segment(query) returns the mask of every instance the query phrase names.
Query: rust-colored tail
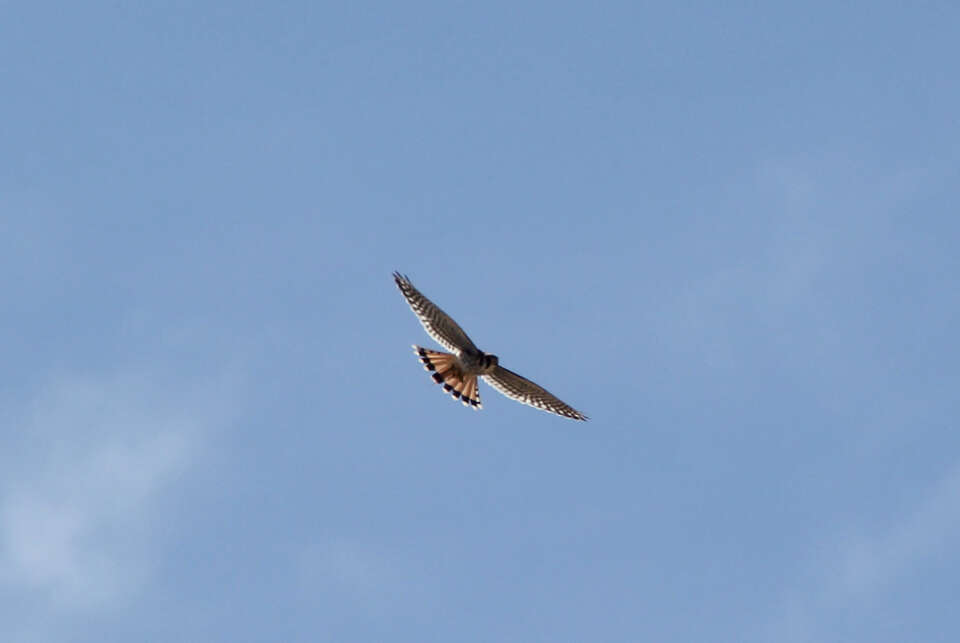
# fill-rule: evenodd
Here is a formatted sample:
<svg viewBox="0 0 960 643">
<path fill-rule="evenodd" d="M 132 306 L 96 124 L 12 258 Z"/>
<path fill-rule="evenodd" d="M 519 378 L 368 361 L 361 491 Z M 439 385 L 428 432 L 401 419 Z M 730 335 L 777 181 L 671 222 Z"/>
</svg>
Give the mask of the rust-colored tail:
<svg viewBox="0 0 960 643">
<path fill-rule="evenodd" d="M 433 371 L 433 378 L 435 382 L 442 385 L 445 391 L 449 393 L 456 399 L 460 399 L 461 403 L 476 410 L 482 408 L 478 393 L 477 379 L 476 375 L 465 375 L 460 368 L 455 355 L 443 352 L 429 350 L 415 345 L 412 347 L 427 371 Z"/>
</svg>

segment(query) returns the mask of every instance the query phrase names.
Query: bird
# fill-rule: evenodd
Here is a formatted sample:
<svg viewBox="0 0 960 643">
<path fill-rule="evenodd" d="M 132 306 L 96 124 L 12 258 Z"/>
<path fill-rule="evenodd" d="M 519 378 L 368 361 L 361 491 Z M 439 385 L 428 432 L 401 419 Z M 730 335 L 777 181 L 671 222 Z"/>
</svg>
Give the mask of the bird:
<svg viewBox="0 0 960 643">
<path fill-rule="evenodd" d="M 480 350 L 456 322 L 415 287 L 407 276 L 394 271 L 393 276 L 396 284 L 427 333 L 450 353 L 432 350 L 413 344 L 413 350 L 427 371 L 432 371 L 432 379 L 455 399 L 475 410 L 482 408 L 478 385 L 478 377 L 509 398 L 550 413 L 577 420 L 585 421 L 589 418 L 532 381 L 500 365 L 498 356 Z"/>
</svg>

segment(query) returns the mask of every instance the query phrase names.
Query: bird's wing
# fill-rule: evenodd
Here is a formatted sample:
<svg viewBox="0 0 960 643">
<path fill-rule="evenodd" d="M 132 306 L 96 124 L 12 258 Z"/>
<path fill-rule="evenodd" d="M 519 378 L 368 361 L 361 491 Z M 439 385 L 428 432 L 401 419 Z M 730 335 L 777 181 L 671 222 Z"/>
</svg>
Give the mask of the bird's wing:
<svg viewBox="0 0 960 643">
<path fill-rule="evenodd" d="M 394 277 L 397 285 L 415 314 L 429 335 L 440 344 L 458 355 L 464 351 L 479 351 L 461 327 L 448 315 L 414 287 L 407 277 L 394 272 Z"/>
<path fill-rule="evenodd" d="M 507 397 L 542 410 L 577 420 L 587 420 L 588 417 L 568 405 L 535 383 L 503 367 L 498 365 L 492 372 L 483 376 L 484 380 Z"/>
</svg>

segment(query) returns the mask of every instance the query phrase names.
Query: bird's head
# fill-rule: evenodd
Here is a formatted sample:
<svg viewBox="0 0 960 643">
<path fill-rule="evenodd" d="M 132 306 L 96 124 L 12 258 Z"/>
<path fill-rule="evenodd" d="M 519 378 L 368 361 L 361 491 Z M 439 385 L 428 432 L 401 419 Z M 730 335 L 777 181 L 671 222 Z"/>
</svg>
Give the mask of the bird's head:
<svg viewBox="0 0 960 643">
<path fill-rule="evenodd" d="M 483 368 L 487 371 L 491 370 L 498 365 L 499 361 L 497 356 L 492 354 L 484 353 L 483 356 Z"/>
</svg>

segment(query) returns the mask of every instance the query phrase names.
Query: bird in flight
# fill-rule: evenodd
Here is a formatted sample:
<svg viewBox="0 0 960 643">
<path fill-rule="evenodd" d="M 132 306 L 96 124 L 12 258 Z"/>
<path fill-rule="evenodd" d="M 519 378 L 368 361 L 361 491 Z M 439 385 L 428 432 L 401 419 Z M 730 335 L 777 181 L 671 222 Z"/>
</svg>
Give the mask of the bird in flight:
<svg viewBox="0 0 960 643">
<path fill-rule="evenodd" d="M 507 397 L 545 411 L 577 420 L 588 420 L 586 416 L 562 401 L 535 383 L 499 365 L 498 357 L 479 350 L 459 325 L 448 315 L 414 287 L 407 277 L 395 272 L 393 276 L 398 287 L 426 331 L 436 341 L 452 353 L 434 351 L 415 345 L 413 349 L 426 369 L 433 372 L 432 378 L 454 397 L 475 410 L 481 408 L 477 377 L 480 377 Z"/>
</svg>

